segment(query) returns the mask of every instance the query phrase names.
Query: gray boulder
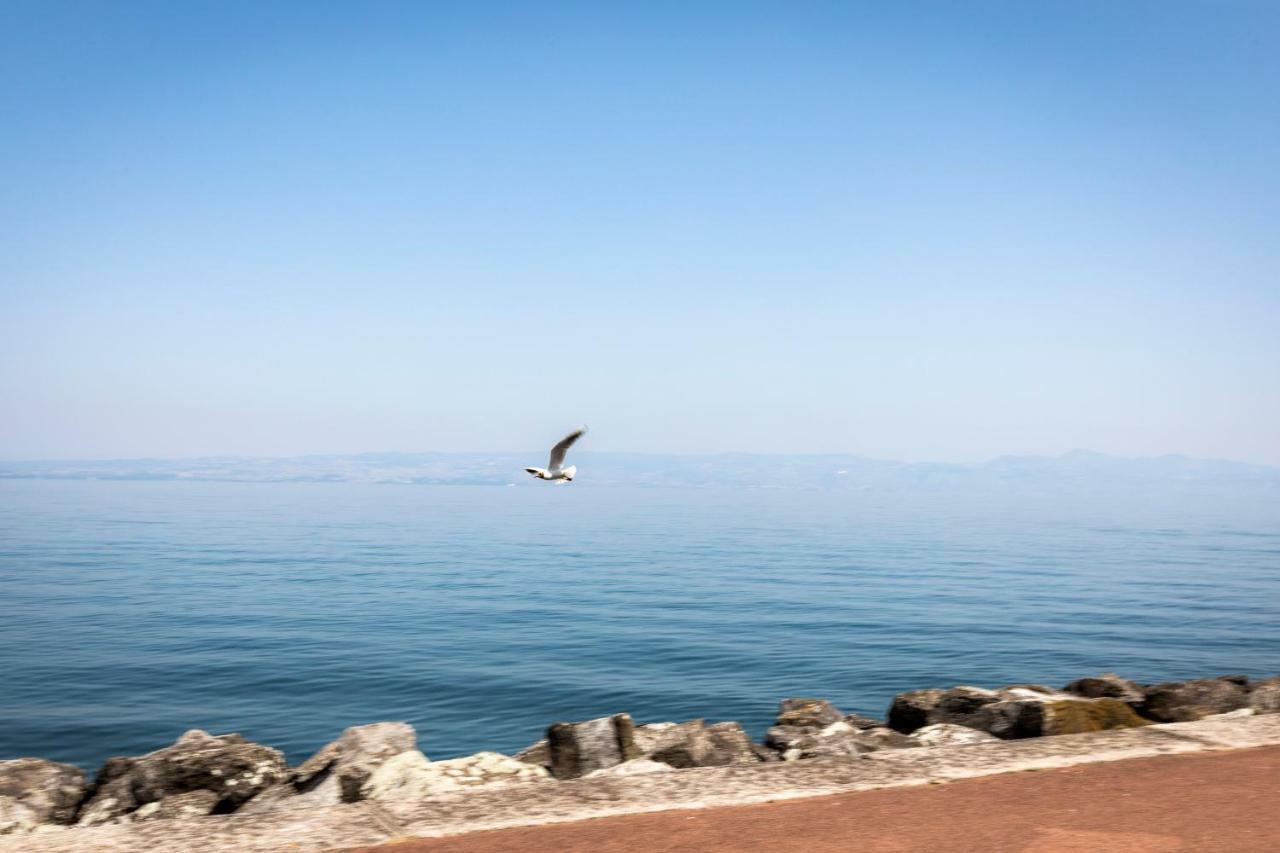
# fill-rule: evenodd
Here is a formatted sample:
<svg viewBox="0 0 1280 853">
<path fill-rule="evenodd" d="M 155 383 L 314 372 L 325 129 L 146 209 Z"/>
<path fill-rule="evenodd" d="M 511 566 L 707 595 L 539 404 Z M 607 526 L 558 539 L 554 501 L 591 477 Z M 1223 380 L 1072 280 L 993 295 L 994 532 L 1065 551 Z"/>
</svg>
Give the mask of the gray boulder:
<svg viewBox="0 0 1280 853">
<path fill-rule="evenodd" d="M 913 739 L 886 727 L 858 729 L 841 720 L 822 728 L 791 726 L 772 726 L 766 734 L 765 745 L 778 752 L 785 761 L 819 758 L 854 758 L 865 753 L 888 749 L 906 748 L 920 746 Z"/>
<path fill-rule="evenodd" d="M 1211 715 L 1229 712 L 1248 706 L 1251 700 L 1247 689 L 1248 679 L 1242 676 L 1229 676 L 1221 678 L 1200 679 L 1154 685 L 1147 688 L 1144 707 L 1146 716 L 1161 722 L 1181 722 L 1197 720 Z"/>
<path fill-rule="evenodd" d="M 74 821 L 77 808 L 86 790 L 85 774 L 78 768 L 71 765 L 33 758 L 0 761 L 0 834 L 28 831 L 44 824 L 67 825 Z"/>
<path fill-rule="evenodd" d="M 374 772 L 388 760 L 398 755 L 417 750 L 416 731 L 406 722 L 380 722 L 347 728 L 339 738 L 323 747 L 277 784 L 270 787 L 244 806 L 243 812 L 256 813 L 275 808 L 284 800 L 297 800 L 296 806 L 314 807 L 356 802 L 363 798 L 362 790 Z"/>
<path fill-rule="evenodd" d="M 710 739 L 703 720 L 698 719 L 678 724 L 670 722 L 640 725 L 634 729 L 634 744 L 638 756 L 653 761 L 664 763 L 676 768 L 698 767 L 711 748 Z"/>
<path fill-rule="evenodd" d="M 176 819 L 205 816 L 211 814 L 219 802 L 219 796 L 211 790 L 198 790 L 182 794 L 176 794 L 142 806 L 130 815 L 130 820 L 137 821 L 163 819 Z"/>
<path fill-rule="evenodd" d="M 680 723 L 660 723 L 637 726 L 634 732 L 634 743 L 639 756 L 649 760 L 661 762 L 676 768 L 720 766 L 757 763 L 763 760 L 761 753 L 765 752 L 752 742 L 737 722 L 722 722 L 707 726 L 701 719 Z"/>
<path fill-rule="evenodd" d="M 1269 714 L 1280 713 L 1280 676 L 1256 684 L 1249 695 L 1249 706 L 1256 714 Z"/>
<path fill-rule="evenodd" d="M 808 698 L 787 698 L 780 703 L 780 709 L 773 725 L 777 726 L 809 728 L 823 728 L 844 719 L 844 714 L 827 700 Z"/>
<path fill-rule="evenodd" d="M 791 698 L 781 701 L 779 712 L 774 722 L 775 726 L 810 728 L 824 728 L 834 723 L 843 721 L 856 729 L 868 729 L 886 726 L 883 721 L 858 714 L 846 714 L 827 700 L 808 698 Z"/>
<path fill-rule="evenodd" d="M 962 685 L 944 691 L 939 698 L 936 706 L 928 716 L 928 723 L 949 723 L 974 727 L 981 727 L 978 723 L 982 718 L 981 711 L 984 707 L 1001 701 L 1002 697 L 997 691 Z M 1026 691 L 1031 695 L 1035 691 Z"/>
<path fill-rule="evenodd" d="M 701 766 L 721 766 L 756 763 L 767 760 L 777 760 L 773 753 L 752 741 L 738 722 L 726 721 L 713 724 L 705 728 L 710 739 L 711 747 Z"/>
<path fill-rule="evenodd" d="M 1087 698 L 1112 698 L 1121 700 L 1140 712 L 1145 705 L 1146 695 L 1144 687 L 1135 682 L 1124 678 L 1114 673 L 1105 673 L 1097 676 L 1082 678 L 1068 684 L 1063 688 L 1064 692 Z"/>
<path fill-rule="evenodd" d="M 114 757 L 107 760 L 99 770 L 93 783 L 88 790 L 86 799 L 78 812 L 77 825 L 90 826 L 116 821 L 120 817 L 136 810 L 141 804 L 134 795 L 132 777 L 137 759 L 124 757 Z"/>
<path fill-rule="evenodd" d="M 864 753 L 872 751 L 869 746 L 860 742 L 854 735 L 858 731 L 842 721 L 821 729 L 812 727 L 790 726 L 773 726 L 766 732 L 765 745 L 778 752 L 784 761 L 820 758 L 855 758 Z"/>
<path fill-rule="evenodd" d="M 640 753 L 634 742 L 635 724 L 627 713 L 612 716 L 576 723 L 558 722 L 549 727 L 546 738 L 550 757 L 549 771 L 558 779 L 576 778 L 639 757 Z"/>
<path fill-rule="evenodd" d="M 305 795 L 319 805 L 359 801 L 360 789 L 380 765 L 392 757 L 417 748 L 416 731 L 406 722 L 380 722 L 346 729 L 339 738 L 323 747 L 295 770 L 290 780 L 299 795 Z"/>
<path fill-rule="evenodd" d="M 245 741 L 239 734 L 213 736 L 201 730 L 190 730 L 171 746 L 137 758 L 114 758 L 104 764 L 80 812 L 79 823 L 89 825 L 108 822 L 170 796 L 195 791 L 209 791 L 216 795 L 218 811 L 234 810 L 257 794 L 286 779 L 289 773 L 282 754 L 278 750 Z"/>
<path fill-rule="evenodd" d="M 971 686 L 961 685 L 946 690 L 934 689 L 911 691 L 895 696 L 888 712 L 888 726 L 901 733 L 908 734 L 921 727 L 939 723 L 946 723 L 975 727 L 978 719 L 977 713 L 983 706 L 1000 701 L 1003 697 L 996 691 Z M 1028 695 L 1035 695 L 1033 691 L 1026 691 Z M 1010 695 L 1003 698 L 1014 698 Z"/>
<path fill-rule="evenodd" d="M 945 691 L 934 688 L 898 693 L 893 699 L 887 714 L 887 723 L 889 727 L 901 733 L 908 734 L 917 729 L 938 721 L 930 719 Z"/>
<path fill-rule="evenodd" d="M 877 719 L 857 714 L 846 714 L 842 720 L 857 729 L 866 729 L 883 727 L 887 726 L 885 722 Z"/>
</svg>

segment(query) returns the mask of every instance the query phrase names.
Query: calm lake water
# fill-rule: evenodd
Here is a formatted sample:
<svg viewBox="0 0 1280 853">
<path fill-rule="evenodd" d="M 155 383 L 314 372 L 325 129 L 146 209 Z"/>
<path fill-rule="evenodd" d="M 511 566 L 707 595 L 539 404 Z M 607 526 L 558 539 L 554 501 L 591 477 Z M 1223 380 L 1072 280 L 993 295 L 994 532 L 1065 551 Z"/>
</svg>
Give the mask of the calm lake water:
<svg viewBox="0 0 1280 853">
<path fill-rule="evenodd" d="M 1013 492 L 882 494 L 825 491 L 252 484 L 178 482 L 0 481 L 0 759 L 32 754 L 95 768 L 110 754 L 138 754 L 169 744 L 186 728 L 233 732 L 283 749 L 296 763 L 349 725 L 391 719 L 414 723 L 427 754 L 440 759 L 485 749 L 512 752 L 539 738 L 549 722 L 628 711 L 641 722 L 698 718 L 739 720 L 758 739 L 784 696 L 826 696 L 847 711 L 882 715 L 894 692 L 922 687 L 1035 681 L 1056 684 L 1107 669 L 1148 682 L 1230 672 L 1270 675 L 1280 671 L 1280 498 L 1274 488 L 1055 493 Z"/>
</svg>

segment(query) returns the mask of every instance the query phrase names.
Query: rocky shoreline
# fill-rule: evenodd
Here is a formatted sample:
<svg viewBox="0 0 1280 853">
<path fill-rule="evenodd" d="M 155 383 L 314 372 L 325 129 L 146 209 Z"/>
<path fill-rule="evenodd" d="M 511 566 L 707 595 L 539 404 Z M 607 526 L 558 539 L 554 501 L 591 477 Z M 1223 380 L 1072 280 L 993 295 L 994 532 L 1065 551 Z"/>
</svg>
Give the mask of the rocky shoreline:
<svg viewBox="0 0 1280 853">
<path fill-rule="evenodd" d="M 611 779 L 701 768 L 729 768 L 801 762 L 846 764 L 869 755 L 908 750 L 927 762 L 930 749 L 958 747 L 977 749 L 1000 742 L 1229 717 L 1280 713 L 1280 676 L 1258 681 L 1237 674 L 1148 686 L 1109 674 L 1076 680 L 1060 689 L 1030 683 L 990 689 L 968 686 L 910 691 L 894 697 L 884 720 L 845 714 L 825 699 L 783 699 L 775 724 L 755 743 L 738 723 L 693 721 L 637 724 L 626 714 L 549 726 L 545 738 L 510 757 L 490 752 L 433 762 L 417 748 L 416 732 L 405 722 L 385 722 L 353 727 L 298 766 L 290 768 L 279 751 L 232 734 L 218 736 L 191 730 L 171 745 L 142 756 L 109 758 L 90 782 L 80 768 L 36 758 L 0 761 L 0 835 L 76 834 L 89 827 L 118 826 L 220 815 L 231 821 L 252 821 L 254 815 L 300 815 L 329 806 L 358 803 L 387 808 L 474 795 L 513 786 L 554 786 L 570 781 L 608 786 Z"/>
</svg>

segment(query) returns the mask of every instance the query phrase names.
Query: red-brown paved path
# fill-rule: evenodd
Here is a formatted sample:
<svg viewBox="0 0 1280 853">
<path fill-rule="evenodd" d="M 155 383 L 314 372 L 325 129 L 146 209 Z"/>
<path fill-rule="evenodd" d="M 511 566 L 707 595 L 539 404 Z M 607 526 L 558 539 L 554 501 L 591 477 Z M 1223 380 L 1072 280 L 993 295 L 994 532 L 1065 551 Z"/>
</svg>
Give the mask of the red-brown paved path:
<svg viewBox="0 0 1280 853">
<path fill-rule="evenodd" d="M 1022 853 L 1146 853 L 1228 851 L 1280 852 L 1280 746 L 1254 749 L 1160 757 L 1000 775 L 936 785 L 883 790 L 745 806 L 613 817 L 571 823 L 476 833 L 444 839 L 410 840 L 365 849 L 365 853 L 626 853 L 899 853 L 903 851 L 1018 851 Z"/>
</svg>

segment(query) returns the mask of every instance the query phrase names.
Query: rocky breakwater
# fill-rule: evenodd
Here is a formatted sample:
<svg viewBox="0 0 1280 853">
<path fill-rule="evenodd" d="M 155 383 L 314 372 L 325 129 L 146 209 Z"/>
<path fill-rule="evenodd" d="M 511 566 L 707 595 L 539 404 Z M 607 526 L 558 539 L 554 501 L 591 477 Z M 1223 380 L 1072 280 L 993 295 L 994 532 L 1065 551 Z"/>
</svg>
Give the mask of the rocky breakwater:
<svg viewBox="0 0 1280 853">
<path fill-rule="evenodd" d="M 927 759 L 930 747 L 980 747 L 1002 741 L 1197 720 L 1212 716 L 1280 713 L 1280 677 L 1258 682 L 1237 675 L 1147 686 L 1107 673 L 1073 682 L 1059 689 L 1041 685 L 1015 685 L 993 689 L 969 686 L 911 691 L 894 697 L 885 721 L 843 712 L 828 700 L 808 698 L 783 699 L 774 723 L 758 744 L 736 723 L 695 721 L 636 724 L 628 714 L 551 725 L 542 739 L 511 757 L 491 752 L 433 762 L 419 749 L 415 730 L 404 722 L 384 722 L 350 728 L 298 766 L 290 768 L 279 751 L 236 736 L 189 731 L 171 745 L 142 756 L 109 758 L 90 783 L 80 768 L 30 757 L 0 762 L 0 834 L 77 832 L 78 828 L 219 815 L 303 814 L 323 807 L 362 802 L 390 807 L 456 797 L 474 790 L 517 785 L 555 785 L 562 780 L 601 780 L 638 774 L 677 773 L 683 769 L 807 761 L 843 763 L 886 750 L 916 750 Z"/>
</svg>

